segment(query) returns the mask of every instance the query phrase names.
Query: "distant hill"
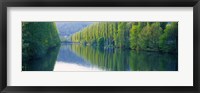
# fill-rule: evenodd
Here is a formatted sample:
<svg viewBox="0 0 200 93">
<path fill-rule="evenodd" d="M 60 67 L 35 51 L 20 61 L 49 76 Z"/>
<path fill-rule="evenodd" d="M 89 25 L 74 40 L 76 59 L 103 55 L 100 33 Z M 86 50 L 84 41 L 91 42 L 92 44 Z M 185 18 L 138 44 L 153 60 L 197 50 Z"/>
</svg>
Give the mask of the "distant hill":
<svg viewBox="0 0 200 93">
<path fill-rule="evenodd" d="M 79 31 L 85 27 L 93 23 L 94 22 L 56 22 L 56 25 L 59 31 L 59 36 L 62 37 L 67 37 Z"/>
</svg>

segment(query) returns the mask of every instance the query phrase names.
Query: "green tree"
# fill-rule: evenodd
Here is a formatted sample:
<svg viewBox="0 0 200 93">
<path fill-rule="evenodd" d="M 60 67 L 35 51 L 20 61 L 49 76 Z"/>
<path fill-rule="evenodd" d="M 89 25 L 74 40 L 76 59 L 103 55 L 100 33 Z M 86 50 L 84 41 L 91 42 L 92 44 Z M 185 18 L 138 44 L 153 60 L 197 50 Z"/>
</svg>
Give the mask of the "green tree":
<svg viewBox="0 0 200 93">
<path fill-rule="evenodd" d="M 118 47 L 124 47 L 125 45 L 125 34 L 124 36 L 125 32 L 125 27 L 126 23 L 124 22 L 120 22 L 118 26 L 118 34 L 119 42 L 118 40 L 119 44 Z"/>
<path fill-rule="evenodd" d="M 159 44 L 162 51 L 167 52 L 179 53 L 178 52 L 178 24 L 177 22 L 174 22 L 170 23 L 166 25 L 166 30 L 165 28 L 164 32 L 160 38 Z"/>
<path fill-rule="evenodd" d="M 101 47 L 105 46 L 104 45 L 104 38 L 102 37 L 101 36 L 98 40 L 97 45 Z"/>
<path fill-rule="evenodd" d="M 60 45 L 60 39 L 58 35 L 58 31 L 56 26 L 55 23 L 51 22 L 23 22 L 22 25 L 22 57 L 23 62 L 24 62 L 30 59 L 35 58 L 39 58 L 45 55 L 50 48 L 55 47 L 59 45 Z"/>
<path fill-rule="evenodd" d="M 130 31 L 130 48 L 133 49 L 138 49 L 138 36 L 137 25 L 134 24 L 136 23 L 133 23 L 131 28 Z"/>
</svg>

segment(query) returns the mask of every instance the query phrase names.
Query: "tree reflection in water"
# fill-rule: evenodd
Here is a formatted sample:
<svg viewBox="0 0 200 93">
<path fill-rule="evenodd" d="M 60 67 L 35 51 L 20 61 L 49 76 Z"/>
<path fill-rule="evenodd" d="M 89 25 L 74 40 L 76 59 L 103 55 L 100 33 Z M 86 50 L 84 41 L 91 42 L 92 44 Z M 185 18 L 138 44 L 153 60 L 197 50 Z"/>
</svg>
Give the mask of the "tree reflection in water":
<svg viewBox="0 0 200 93">
<path fill-rule="evenodd" d="M 70 64 L 76 64 L 77 66 L 77 70 L 74 68 L 70 70 L 71 69 L 64 69 L 67 71 L 97 71 L 101 70 L 108 71 L 177 71 L 178 69 L 178 56 L 170 54 L 163 54 L 155 52 L 146 52 L 142 51 L 138 52 L 133 50 L 126 50 L 110 48 L 106 49 L 98 48 L 97 47 L 85 46 L 77 44 L 62 44 L 58 57 L 57 61 L 59 62 L 63 62 L 69 65 Z M 84 69 L 80 70 L 81 67 L 87 68 L 89 69 Z"/>
</svg>

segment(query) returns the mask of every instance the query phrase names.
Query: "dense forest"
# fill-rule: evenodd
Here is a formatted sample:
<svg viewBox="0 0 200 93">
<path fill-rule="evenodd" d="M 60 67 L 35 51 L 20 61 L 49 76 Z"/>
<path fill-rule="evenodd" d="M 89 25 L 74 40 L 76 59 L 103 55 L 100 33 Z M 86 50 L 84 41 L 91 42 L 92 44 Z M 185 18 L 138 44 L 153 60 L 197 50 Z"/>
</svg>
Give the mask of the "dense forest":
<svg viewBox="0 0 200 93">
<path fill-rule="evenodd" d="M 60 45 L 60 41 L 57 28 L 54 22 L 22 22 L 22 54 L 23 62 L 27 62 L 26 61 L 34 58 L 38 58 L 42 57 L 48 53 L 48 50 L 57 46 Z"/>
<path fill-rule="evenodd" d="M 154 51 L 165 52 L 174 53 L 178 53 L 178 23 L 176 22 L 96 22 L 86 27 L 79 32 L 77 32 L 71 36 L 71 41 L 73 42 L 77 42 L 82 44 L 85 45 L 97 46 L 103 48 L 115 48 L 130 49 L 137 50 Z"/>
</svg>

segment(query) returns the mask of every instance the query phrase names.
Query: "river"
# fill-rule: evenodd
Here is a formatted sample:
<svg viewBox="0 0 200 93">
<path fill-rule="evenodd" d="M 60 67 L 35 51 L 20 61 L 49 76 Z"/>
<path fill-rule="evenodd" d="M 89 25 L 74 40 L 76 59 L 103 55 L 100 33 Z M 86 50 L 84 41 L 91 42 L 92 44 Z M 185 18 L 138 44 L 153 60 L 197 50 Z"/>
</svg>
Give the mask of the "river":
<svg viewBox="0 0 200 93">
<path fill-rule="evenodd" d="M 170 54 L 164 53 L 153 52 L 137 51 L 125 49 L 112 49 L 114 48 L 103 49 L 95 47 L 89 46 L 85 46 L 78 44 L 67 44 L 63 43 L 59 48 L 51 49 L 48 54 L 44 57 L 40 59 L 34 60 L 32 60 L 31 64 L 26 64 L 23 69 L 23 71 L 178 71 L 178 56 L 174 54 Z"/>
</svg>

